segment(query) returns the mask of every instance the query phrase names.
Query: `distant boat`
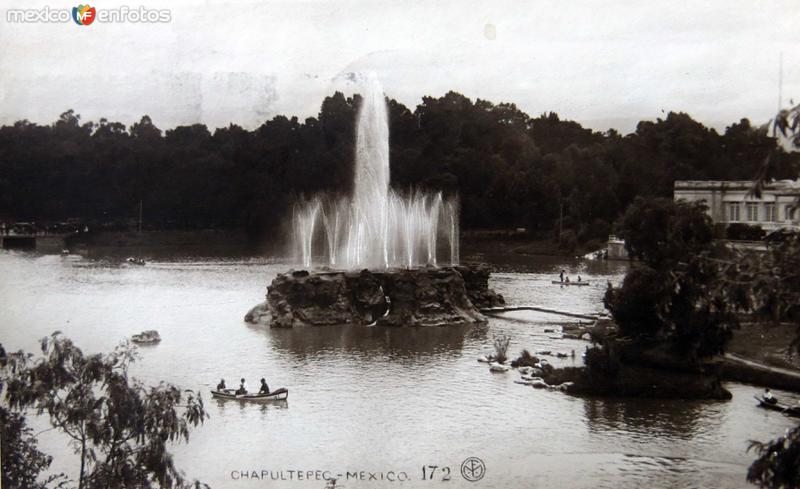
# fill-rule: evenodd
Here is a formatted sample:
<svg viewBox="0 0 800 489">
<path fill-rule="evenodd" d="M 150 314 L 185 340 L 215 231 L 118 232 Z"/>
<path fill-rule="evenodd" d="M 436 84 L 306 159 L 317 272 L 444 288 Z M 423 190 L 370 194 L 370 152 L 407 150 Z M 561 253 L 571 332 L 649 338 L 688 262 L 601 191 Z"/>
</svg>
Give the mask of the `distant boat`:
<svg viewBox="0 0 800 489">
<path fill-rule="evenodd" d="M 782 404 L 778 402 L 774 403 L 770 403 L 766 401 L 763 397 L 754 396 L 759 403 L 759 407 L 776 411 L 778 411 L 793 417 L 800 417 L 800 406 L 793 406 Z"/>
<path fill-rule="evenodd" d="M 148 330 L 138 334 L 134 334 L 131 339 L 134 343 L 141 344 L 154 344 L 162 341 L 158 332 L 154 330 Z"/>
<path fill-rule="evenodd" d="M 280 388 L 268 394 L 250 393 L 246 394 L 236 395 L 234 389 L 228 389 L 221 391 L 212 390 L 211 393 L 213 398 L 242 401 L 247 402 L 262 403 L 272 401 L 282 401 L 288 399 L 288 390 L 284 388 Z"/>
<path fill-rule="evenodd" d="M 566 282 L 556 281 L 554 280 L 550 282 L 553 284 L 569 286 L 587 286 L 591 283 L 587 281 L 574 281 Z"/>
<path fill-rule="evenodd" d="M 144 266 L 146 263 L 145 259 L 133 257 L 128 257 L 126 261 L 130 264 Z"/>
</svg>

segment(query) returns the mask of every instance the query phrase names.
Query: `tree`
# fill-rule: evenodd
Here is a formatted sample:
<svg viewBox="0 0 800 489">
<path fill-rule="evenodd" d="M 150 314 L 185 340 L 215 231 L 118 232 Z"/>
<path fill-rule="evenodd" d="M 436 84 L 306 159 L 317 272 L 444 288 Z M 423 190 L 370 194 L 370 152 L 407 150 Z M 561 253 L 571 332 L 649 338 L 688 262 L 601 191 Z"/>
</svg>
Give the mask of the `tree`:
<svg viewBox="0 0 800 489">
<path fill-rule="evenodd" d="M 661 330 L 662 323 L 659 314 L 658 304 L 661 298 L 668 292 L 663 289 L 666 285 L 663 274 L 649 267 L 636 267 L 626 274 L 621 287 L 617 288 L 609 288 L 604 298 L 604 305 L 612 314 L 618 327 L 623 335 L 634 337 L 644 336 L 653 337 Z"/>
<path fill-rule="evenodd" d="M 62 478 L 61 475 L 54 475 L 48 478 L 43 482 L 39 481 L 40 474 L 49 468 L 52 461 L 51 457 L 38 450 L 36 439 L 33 435 L 31 428 L 27 426 L 25 417 L 19 413 L 14 413 L 5 408 L 0 407 L 0 439 L 2 443 L 2 478 L 0 483 L 3 487 L 10 488 L 44 489 L 51 483 Z"/>
<path fill-rule="evenodd" d="M 621 288 L 609 288 L 603 301 L 624 334 L 639 339 L 658 337 L 672 346 L 675 352 L 691 363 L 700 358 L 721 353 L 725 344 L 738 324 L 729 290 L 724 287 L 723 270 L 718 261 L 719 250 L 712 243 L 713 228 L 702 204 L 677 203 L 663 199 L 639 199 L 627 210 L 620 223 L 620 234 L 626 239 L 626 247 L 632 256 L 640 259 L 642 263 L 627 274 Z"/>
<path fill-rule="evenodd" d="M 665 269 L 673 267 L 679 262 L 710 248 L 713 240 L 713 227 L 704 203 L 687 203 L 658 198 L 650 199 L 638 197 L 626 211 L 620 222 L 618 234 L 625 239 L 625 246 L 631 257 L 639 259 L 649 266 L 658 269 Z"/>
<path fill-rule="evenodd" d="M 66 435 L 79 459 L 78 479 L 75 486 L 79 489 L 118 487 L 147 488 L 151 487 L 172 488 L 189 486 L 183 475 L 175 466 L 167 444 L 189 440 L 190 428 L 201 424 L 207 416 L 200 395 L 165 383 L 148 388 L 128 375 L 128 367 L 135 359 L 135 348 L 125 343 L 109 354 L 86 355 L 69 340 L 55 333 L 41 341 L 42 358 L 35 359 L 21 352 L 10 355 L 4 361 L 3 379 L 9 408 L 18 412 L 33 408 L 38 415 L 47 415 L 52 426 Z M 11 478 L 26 475 L 12 472 Z M 39 467 L 45 467 L 40 458 Z"/>
</svg>

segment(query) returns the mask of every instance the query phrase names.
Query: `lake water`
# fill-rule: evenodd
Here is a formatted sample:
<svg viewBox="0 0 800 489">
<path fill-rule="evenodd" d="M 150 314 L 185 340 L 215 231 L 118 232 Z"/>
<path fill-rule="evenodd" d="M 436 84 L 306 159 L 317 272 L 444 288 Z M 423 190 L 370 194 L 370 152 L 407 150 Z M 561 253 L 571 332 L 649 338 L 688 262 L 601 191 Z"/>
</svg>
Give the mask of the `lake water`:
<svg viewBox="0 0 800 489">
<path fill-rule="evenodd" d="M 145 267 L 126 265 L 121 256 L 47 256 L 5 251 L 0 253 L 0 340 L 6 348 L 38 351 L 37 340 L 59 329 L 87 352 L 108 351 L 133 333 L 156 328 L 163 338 L 159 345 L 142 348 L 132 373 L 146 383 L 168 382 L 203 391 L 210 418 L 191 434 L 190 444 L 174 447 L 179 468 L 214 487 L 326 487 L 319 474 L 341 475 L 335 487 L 572 487 L 579 488 L 700 487 L 747 487 L 744 474 L 755 455 L 746 452 L 748 439 L 773 439 L 796 422 L 756 407 L 752 396 L 761 389 L 734 383 L 725 385 L 735 395 L 732 401 L 611 400 L 578 398 L 515 384 L 518 373 L 493 374 L 476 358 L 491 351 L 495 335 L 511 336 L 511 353 L 529 350 L 576 351 L 577 359 L 551 360 L 556 366 L 578 363 L 586 342 L 551 338 L 544 330 L 574 319 L 522 311 L 491 318 L 488 325 L 419 329 L 351 327 L 272 329 L 243 323 L 243 314 L 264 297 L 267 283 L 290 266 L 278 259 L 163 256 L 152 258 Z M 626 270 L 626 264 L 572 262 L 554 258 L 465 252 L 492 263 L 498 268 L 491 285 L 512 304 L 534 304 L 581 313 L 600 313 L 607 280 L 618 284 Z M 289 387 L 289 402 L 258 405 L 212 400 L 207 393 L 223 376 L 231 385 L 244 376 L 252 389 L 265 376 L 271 388 Z M 76 474 L 77 466 L 64 439 L 53 432 L 43 433 L 41 449 L 55 455 L 54 470 Z M 468 483 L 460 469 L 467 457 L 478 457 L 486 466 L 482 480 Z M 589 287 L 564 288 L 550 284 L 562 268 L 591 282 Z M 437 466 L 433 480 L 423 480 L 422 466 Z"/>
</svg>

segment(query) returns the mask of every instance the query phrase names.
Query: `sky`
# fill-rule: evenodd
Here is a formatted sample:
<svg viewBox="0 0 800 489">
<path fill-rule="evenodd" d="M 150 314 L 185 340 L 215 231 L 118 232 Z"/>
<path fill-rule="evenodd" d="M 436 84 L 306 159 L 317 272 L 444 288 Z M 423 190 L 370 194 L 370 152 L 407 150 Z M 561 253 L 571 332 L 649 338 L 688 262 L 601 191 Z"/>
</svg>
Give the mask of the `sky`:
<svg viewBox="0 0 800 489">
<path fill-rule="evenodd" d="M 424 96 L 441 96 L 451 89 L 474 99 L 513 103 L 533 117 L 551 111 L 597 130 L 615 129 L 631 133 L 639 120 L 655 120 L 670 111 L 682 111 L 719 131 L 745 117 L 760 125 L 778 110 L 780 59 L 783 52 L 782 105 L 800 101 L 800 7 L 798 0 L 778 1 L 709 0 L 705 1 L 395 0 L 354 1 L 350 0 L 138 0 L 134 4 L 117 0 L 89 4 L 99 10 L 142 6 L 150 10 L 169 9 L 170 21 L 165 23 L 46 23 L 15 23 L 8 20 L 8 9 L 71 9 L 78 3 L 32 0 L 0 1 L 0 125 L 24 119 L 43 124 L 54 122 L 63 111 L 73 108 L 85 121 L 105 118 L 130 125 L 147 113 L 162 130 L 185 124 L 203 123 L 214 129 L 234 123 L 250 129 L 279 114 L 304 118 L 317 115 L 323 98 L 337 90 L 350 94 L 357 90 L 347 73 L 375 71 L 388 95 L 413 109 Z"/>
</svg>

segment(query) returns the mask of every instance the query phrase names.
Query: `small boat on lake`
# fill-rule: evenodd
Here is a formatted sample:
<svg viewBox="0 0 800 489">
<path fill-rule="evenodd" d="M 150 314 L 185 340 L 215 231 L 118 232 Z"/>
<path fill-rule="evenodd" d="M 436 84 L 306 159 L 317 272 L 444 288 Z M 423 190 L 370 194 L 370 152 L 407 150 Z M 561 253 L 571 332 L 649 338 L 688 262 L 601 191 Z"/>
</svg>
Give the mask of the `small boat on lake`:
<svg viewBox="0 0 800 489">
<path fill-rule="evenodd" d="M 586 286 L 590 285 L 590 282 L 586 281 L 579 281 L 581 282 L 573 281 L 568 282 L 564 281 L 565 282 L 557 281 L 554 280 L 550 282 L 553 284 L 568 286 Z"/>
<path fill-rule="evenodd" d="M 146 264 L 145 260 L 141 258 L 132 257 L 128 257 L 126 261 L 129 264 L 142 266 Z"/>
<path fill-rule="evenodd" d="M 221 391 L 212 390 L 211 393 L 213 398 L 235 400 L 247 402 L 261 403 L 273 401 L 283 401 L 288 399 L 288 390 L 284 388 L 279 388 L 267 394 L 251 393 L 236 395 L 235 393 L 235 389 L 228 389 Z"/>
<path fill-rule="evenodd" d="M 142 332 L 138 334 L 134 334 L 131 338 L 131 341 L 138 344 L 154 344 L 160 342 L 161 340 L 159 333 L 155 330 L 148 330 Z"/>
<path fill-rule="evenodd" d="M 792 406 L 778 402 L 772 403 L 767 402 L 763 397 L 758 396 L 754 396 L 759 403 L 759 407 L 772 410 L 781 412 L 787 415 L 794 417 L 800 417 L 800 405 L 796 406 Z"/>
</svg>

